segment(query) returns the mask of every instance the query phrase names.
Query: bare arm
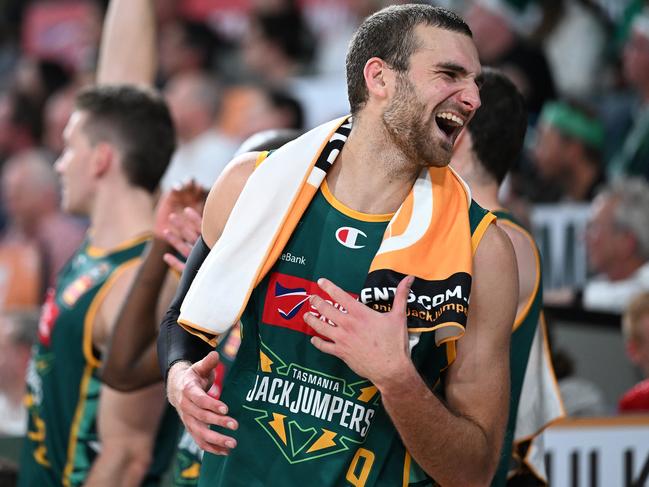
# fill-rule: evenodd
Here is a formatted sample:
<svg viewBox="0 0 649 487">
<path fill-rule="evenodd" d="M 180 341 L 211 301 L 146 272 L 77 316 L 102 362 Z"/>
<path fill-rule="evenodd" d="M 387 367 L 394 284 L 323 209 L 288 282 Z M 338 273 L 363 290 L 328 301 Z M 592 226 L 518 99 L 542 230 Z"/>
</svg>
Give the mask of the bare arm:
<svg viewBox="0 0 649 487">
<path fill-rule="evenodd" d="M 406 326 L 406 302 L 411 282 L 407 277 L 398 286 L 392 310 L 388 313 L 380 314 L 356 301 L 331 282 L 323 279 L 318 283 L 332 298 L 348 310 L 343 314 L 318 296 L 311 296 L 311 302 L 318 312 L 338 325 L 334 328 L 308 313 L 304 317 L 305 321 L 330 342 L 314 336 L 312 343 L 322 351 L 339 357 L 358 374 L 371 380 L 381 392 L 382 402 L 412 457 L 429 475 L 442 485 L 483 486 L 490 483 L 498 461 L 507 416 L 509 339 L 517 300 L 517 275 L 512 245 L 501 231 L 492 225 L 486 232 L 475 256 L 474 275 L 466 334 L 458 341 L 456 361 L 450 366 L 446 390 L 447 403 L 442 402 L 427 386 L 416 370 L 409 356 Z"/>
<path fill-rule="evenodd" d="M 156 66 L 156 29 L 153 0 L 112 0 L 108 8 L 103 29 L 97 72 L 97 84 L 111 84 L 126 83 L 152 86 L 154 81 Z"/>
<path fill-rule="evenodd" d="M 102 447 L 100 454 L 95 461 L 84 487 L 136 487 L 140 485 L 150 466 L 156 433 L 165 406 L 163 385 L 160 383 L 133 393 L 121 393 L 106 386 L 102 386 L 98 416 L 98 429 Z"/>
<path fill-rule="evenodd" d="M 91 468 L 86 485 L 93 487 L 123 485 L 139 485 L 145 474 L 152 454 L 153 442 L 165 402 L 162 384 L 134 393 L 119 393 L 103 385 L 100 394 L 98 417 L 99 439 L 102 447 Z M 138 266 L 131 266 L 117 278 L 100 307 L 93 325 L 93 344 L 103 353 L 121 308 L 139 270 Z"/>
</svg>

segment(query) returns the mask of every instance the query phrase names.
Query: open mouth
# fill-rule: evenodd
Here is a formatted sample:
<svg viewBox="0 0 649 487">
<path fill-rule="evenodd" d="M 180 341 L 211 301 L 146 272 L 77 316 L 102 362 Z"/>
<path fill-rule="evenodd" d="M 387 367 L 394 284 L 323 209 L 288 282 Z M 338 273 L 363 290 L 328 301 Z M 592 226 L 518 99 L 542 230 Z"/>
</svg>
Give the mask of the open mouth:
<svg viewBox="0 0 649 487">
<path fill-rule="evenodd" d="M 447 111 L 436 113 L 435 118 L 437 125 L 443 134 L 453 143 L 464 126 L 465 123 L 463 118 L 454 113 Z"/>
</svg>

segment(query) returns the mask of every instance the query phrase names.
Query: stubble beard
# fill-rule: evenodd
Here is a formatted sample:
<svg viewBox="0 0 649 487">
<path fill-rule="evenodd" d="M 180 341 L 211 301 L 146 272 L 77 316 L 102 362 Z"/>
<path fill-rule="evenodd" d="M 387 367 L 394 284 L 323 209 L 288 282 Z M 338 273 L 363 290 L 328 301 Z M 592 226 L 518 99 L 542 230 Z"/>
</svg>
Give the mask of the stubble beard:
<svg viewBox="0 0 649 487">
<path fill-rule="evenodd" d="M 392 142 L 404 155 L 416 165 L 424 167 L 446 167 L 450 162 L 453 146 L 445 141 L 435 139 L 433 135 L 436 128 L 436 123 L 434 114 L 429 115 L 428 119 L 425 118 L 427 110 L 424 104 L 418 100 L 415 87 L 405 74 L 399 74 L 395 95 L 390 104 L 382 115 L 382 122 Z"/>
</svg>

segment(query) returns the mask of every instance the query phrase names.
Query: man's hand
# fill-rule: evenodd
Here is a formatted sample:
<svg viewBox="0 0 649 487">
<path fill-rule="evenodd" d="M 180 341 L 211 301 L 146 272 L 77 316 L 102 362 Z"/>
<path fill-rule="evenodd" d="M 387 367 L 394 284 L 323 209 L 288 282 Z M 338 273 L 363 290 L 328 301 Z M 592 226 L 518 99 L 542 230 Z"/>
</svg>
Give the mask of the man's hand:
<svg viewBox="0 0 649 487">
<path fill-rule="evenodd" d="M 154 231 L 156 237 L 166 241 L 171 245 L 182 255 L 186 258 L 200 234 L 201 226 L 201 216 L 207 193 L 195 181 L 191 181 L 162 195 L 156 209 Z M 174 255 L 168 253 L 162 258 L 170 267 L 182 274 L 184 263 Z"/>
<path fill-rule="evenodd" d="M 232 418 L 226 416 L 228 409 L 224 403 L 211 397 L 207 393 L 213 382 L 214 370 L 218 363 L 218 353 L 210 352 L 205 358 L 190 366 L 188 362 L 180 362 L 173 365 L 168 374 L 167 393 L 169 401 L 176 409 L 183 423 L 200 448 L 208 452 L 218 455 L 227 455 L 230 449 L 236 447 L 236 440 L 211 430 L 209 425 L 216 425 L 233 430 L 238 428 L 237 422 Z"/>
<path fill-rule="evenodd" d="M 161 196 L 156 208 L 155 213 L 154 233 L 156 237 L 164 239 L 164 232 L 169 226 L 169 220 L 172 215 L 180 213 L 187 207 L 193 208 L 199 215 L 202 214 L 207 192 L 193 180 L 192 180 L 180 186 L 174 188 Z"/>
<path fill-rule="evenodd" d="M 193 246 L 200 235 L 201 229 L 202 218 L 199 212 L 195 209 L 191 207 L 186 207 L 182 212 L 174 213 L 170 215 L 168 222 L 168 226 L 164 231 L 164 236 L 167 242 L 171 245 L 182 255 L 187 258 Z M 180 260 L 174 255 L 170 253 L 166 253 L 162 258 L 168 266 L 180 273 L 184 271 L 185 262 Z"/>
<path fill-rule="evenodd" d="M 336 356 L 342 360 L 357 374 L 368 379 L 380 389 L 383 385 L 399 379 L 403 370 L 413 367 L 409 354 L 406 315 L 407 298 L 414 278 L 408 275 L 399 284 L 396 290 L 392 308 L 389 313 L 379 313 L 357 301 L 343 290 L 326 279 L 319 279 L 318 284 L 333 300 L 345 308 L 346 312 L 340 310 L 318 296 L 311 296 L 310 303 L 327 321 L 320 319 L 310 312 L 304 315 L 304 321 L 326 340 L 317 336 L 311 339 L 313 345 L 321 351 Z"/>
</svg>

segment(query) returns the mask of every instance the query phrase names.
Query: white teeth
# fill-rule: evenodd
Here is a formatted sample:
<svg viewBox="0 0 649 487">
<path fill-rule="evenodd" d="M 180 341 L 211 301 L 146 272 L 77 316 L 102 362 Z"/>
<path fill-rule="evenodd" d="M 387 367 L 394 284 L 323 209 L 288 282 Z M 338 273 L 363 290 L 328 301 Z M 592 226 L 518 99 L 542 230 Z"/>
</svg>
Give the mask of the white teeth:
<svg viewBox="0 0 649 487">
<path fill-rule="evenodd" d="M 455 123 L 459 126 L 461 127 L 464 125 L 464 121 L 461 118 L 454 114 L 449 112 L 443 112 L 436 115 L 437 117 L 446 119 Z"/>
</svg>

